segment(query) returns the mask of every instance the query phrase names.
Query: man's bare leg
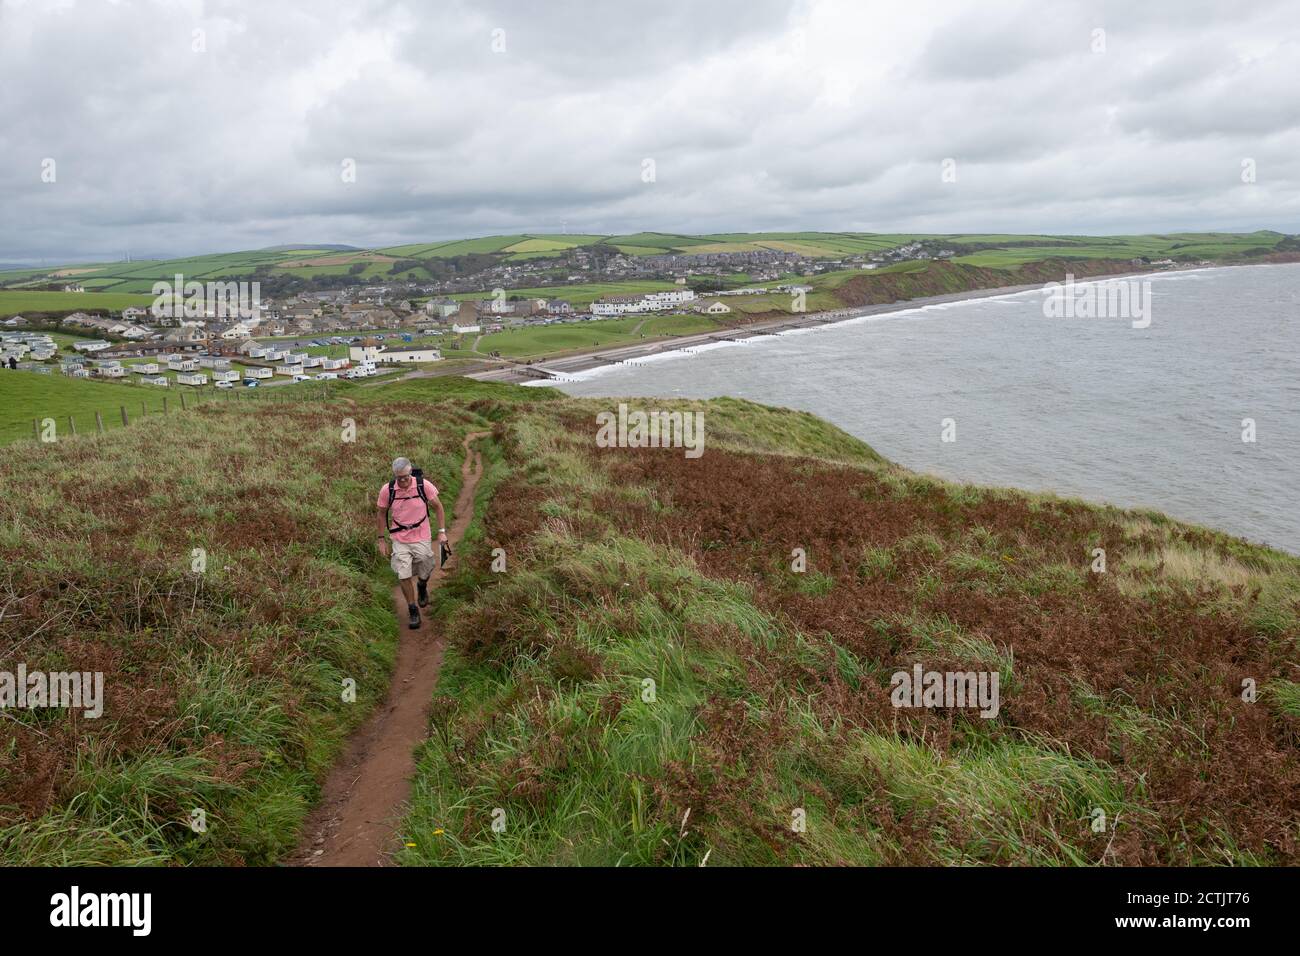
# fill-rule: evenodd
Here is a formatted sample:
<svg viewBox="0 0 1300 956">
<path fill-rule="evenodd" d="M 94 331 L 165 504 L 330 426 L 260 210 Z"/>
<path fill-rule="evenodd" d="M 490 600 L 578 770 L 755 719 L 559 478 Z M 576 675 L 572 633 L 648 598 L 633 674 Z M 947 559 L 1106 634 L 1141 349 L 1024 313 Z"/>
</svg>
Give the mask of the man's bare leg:
<svg viewBox="0 0 1300 956">
<path fill-rule="evenodd" d="M 416 605 L 416 596 L 415 579 L 413 576 L 399 580 L 408 605 Z"/>
</svg>

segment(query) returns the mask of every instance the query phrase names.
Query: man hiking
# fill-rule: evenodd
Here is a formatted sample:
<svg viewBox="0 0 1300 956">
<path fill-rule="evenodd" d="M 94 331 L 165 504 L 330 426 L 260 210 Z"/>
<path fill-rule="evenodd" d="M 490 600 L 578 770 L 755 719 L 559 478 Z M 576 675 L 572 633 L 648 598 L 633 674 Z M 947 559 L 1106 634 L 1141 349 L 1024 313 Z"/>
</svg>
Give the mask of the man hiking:
<svg viewBox="0 0 1300 956">
<path fill-rule="evenodd" d="M 429 521 L 429 505 L 436 507 L 438 522 L 438 542 L 447 542 L 444 509 L 436 487 L 412 467 L 408 459 L 400 457 L 392 462 L 393 479 L 382 486 L 377 499 L 378 549 L 385 558 L 390 556 L 388 537 L 391 533 L 391 566 L 397 575 L 408 605 L 410 629 L 418 629 L 421 621 L 419 609 L 428 605 L 427 582 L 436 566 Z"/>
</svg>

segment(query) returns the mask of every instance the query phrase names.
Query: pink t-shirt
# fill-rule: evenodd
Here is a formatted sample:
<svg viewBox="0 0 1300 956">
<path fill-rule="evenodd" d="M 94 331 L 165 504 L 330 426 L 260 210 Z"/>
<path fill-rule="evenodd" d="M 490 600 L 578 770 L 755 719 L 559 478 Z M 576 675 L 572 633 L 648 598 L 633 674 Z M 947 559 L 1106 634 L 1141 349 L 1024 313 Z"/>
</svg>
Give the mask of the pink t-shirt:
<svg viewBox="0 0 1300 956">
<path fill-rule="evenodd" d="M 412 482 L 405 490 L 399 485 L 395 486 L 394 493 L 395 502 L 388 518 L 390 529 L 398 524 L 407 525 L 414 525 L 429 512 Z M 436 519 L 436 508 L 428 519 L 417 527 L 391 533 L 391 539 L 405 543 L 412 543 L 432 539 L 431 523 Z M 389 504 L 388 483 L 384 483 L 377 498 L 377 508 L 387 509 Z M 436 487 L 428 480 L 424 478 L 424 486 L 430 505 L 434 504 L 438 494 Z"/>
</svg>

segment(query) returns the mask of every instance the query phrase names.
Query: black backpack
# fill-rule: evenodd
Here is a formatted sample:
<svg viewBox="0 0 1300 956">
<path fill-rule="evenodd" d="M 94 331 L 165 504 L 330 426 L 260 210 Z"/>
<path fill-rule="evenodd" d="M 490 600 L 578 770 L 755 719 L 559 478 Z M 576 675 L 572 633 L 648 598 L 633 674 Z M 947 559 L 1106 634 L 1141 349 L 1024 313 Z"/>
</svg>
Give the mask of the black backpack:
<svg viewBox="0 0 1300 956">
<path fill-rule="evenodd" d="M 394 524 L 391 517 L 393 506 L 396 499 L 396 478 L 391 479 L 388 486 L 389 498 L 387 509 L 386 522 L 389 526 L 387 531 L 394 533 L 417 528 L 426 522 L 428 518 L 428 499 L 425 490 L 422 469 L 412 468 L 411 475 L 414 480 L 418 497 L 424 502 L 425 512 L 420 520 L 411 525 Z M 406 496 L 400 500 L 409 500 L 416 496 Z"/>
</svg>

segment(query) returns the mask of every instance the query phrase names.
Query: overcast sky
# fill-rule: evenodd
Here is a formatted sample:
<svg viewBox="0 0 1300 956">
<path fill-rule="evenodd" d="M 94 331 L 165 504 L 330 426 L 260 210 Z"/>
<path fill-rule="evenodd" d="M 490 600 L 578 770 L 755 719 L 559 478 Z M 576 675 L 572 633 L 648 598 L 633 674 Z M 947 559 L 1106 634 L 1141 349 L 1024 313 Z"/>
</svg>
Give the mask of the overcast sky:
<svg viewBox="0 0 1300 956">
<path fill-rule="evenodd" d="M 783 230 L 1102 233 L 1207 229 L 1300 231 L 1300 4 L 1296 0 L 1091 2 L 788 0 L 466 2 L 218 0 L 207 2 L 0 0 L 0 262 L 92 260 L 238 250 L 292 242 L 368 246 L 498 233 Z M 1255 182 L 1242 182 L 1245 161 L 1253 161 Z"/>
</svg>

